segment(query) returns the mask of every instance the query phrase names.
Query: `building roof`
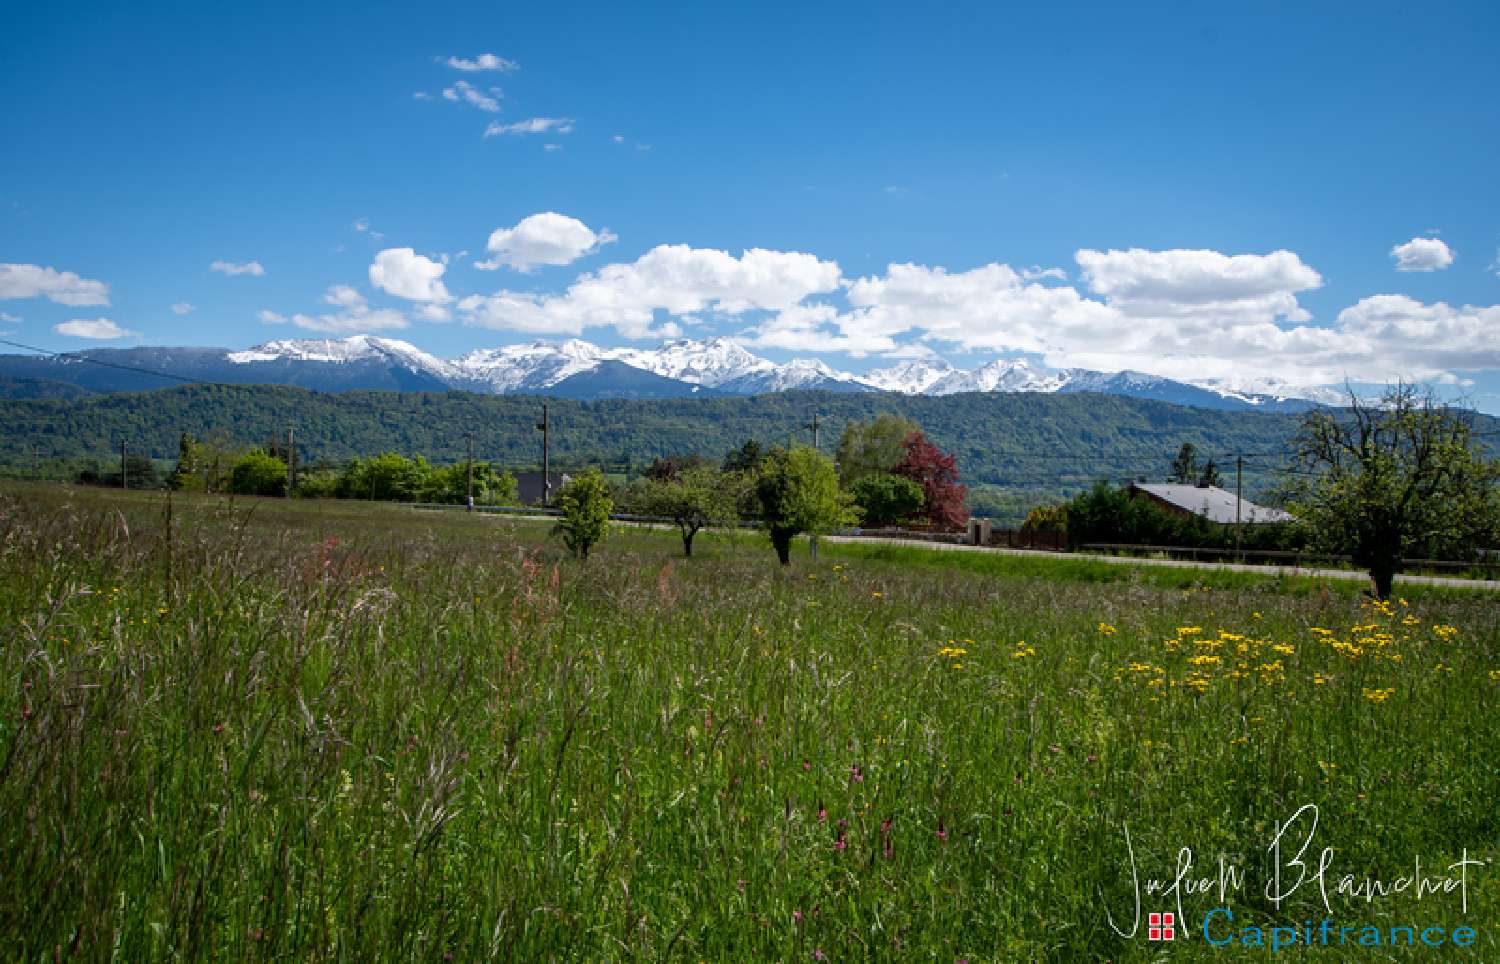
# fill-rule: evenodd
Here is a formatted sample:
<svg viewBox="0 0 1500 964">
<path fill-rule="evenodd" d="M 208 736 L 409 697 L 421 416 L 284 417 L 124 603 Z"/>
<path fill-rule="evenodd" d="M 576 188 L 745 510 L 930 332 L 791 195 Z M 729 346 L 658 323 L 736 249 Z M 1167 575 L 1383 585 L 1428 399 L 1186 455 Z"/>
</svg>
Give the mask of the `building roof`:
<svg viewBox="0 0 1500 964">
<path fill-rule="evenodd" d="M 1202 516 L 1215 523 L 1232 524 L 1236 522 L 1236 498 L 1233 492 L 1214 486 L 1203 487 L 1187 484 L 1158 484 L 1134 483 L 1131 487 L 1182 510 Z M 1294 517 L 1283 510 L 1258 505 L 1248 500 L 1241 500 L 1239 504 L 1239 521 L 1246 523 L 1264 523 L 1292 521 Z"/>
<path fill-rule="evenodd" d="M 524 505 L 540 504 L 544 497 L 543 474 L 539 471 L 522 471 L 513 473 L 517 483 L 519 501 Z M 571 481 L 571 476 L 565 473 L 550 473 L 551 489 L 551 496 L 555 499 L 562 487 Z"/>
</svg>

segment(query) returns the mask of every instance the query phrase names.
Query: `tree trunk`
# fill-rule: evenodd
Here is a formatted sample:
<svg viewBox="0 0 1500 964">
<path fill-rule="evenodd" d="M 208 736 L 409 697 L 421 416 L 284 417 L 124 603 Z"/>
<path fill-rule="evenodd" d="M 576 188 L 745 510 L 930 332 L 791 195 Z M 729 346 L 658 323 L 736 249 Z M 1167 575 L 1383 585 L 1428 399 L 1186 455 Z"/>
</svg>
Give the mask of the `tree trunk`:
<svg viewBox="0 0 1500 964">
<path fill-rule="evenodd" d="M 773 545 L 776 551 L 780 564 L 785 566 L 790 564 L 790 548 L 794 534 L 791 530 L 772 529 L 770 533 Z"/>
<path fill-rule="evenodd" d="M 1392 559 L 1379 559 L 1370 566 L 1370 573 L 1376 598 L 1384 600 L 1390 597 L 1397 568 L 1396 561 Z"/>
<path fill-rule="evenodd" d="M 696 533 L 696 529 L 683 528 L 682 535 L 685 557 L 691 557 L 693 540 Z"/>
</svg>

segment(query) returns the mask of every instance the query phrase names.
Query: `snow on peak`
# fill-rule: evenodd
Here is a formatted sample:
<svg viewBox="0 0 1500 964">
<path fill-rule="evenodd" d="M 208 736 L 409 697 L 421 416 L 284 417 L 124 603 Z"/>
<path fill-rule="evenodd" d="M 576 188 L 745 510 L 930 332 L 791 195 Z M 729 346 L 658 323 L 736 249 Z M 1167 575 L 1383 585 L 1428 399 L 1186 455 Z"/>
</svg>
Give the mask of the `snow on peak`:
<svg viewBox="0 0 1500 964">
<path fill-rule="evenodd" d="M 451 369 L 447 362 L 420 350 L 408 342 L 369 335 L 354 335 L 340 339 L 291 339 L 273 340 L 245 351 L 228 353 L 226 357 L 232 363 L 241 364 L 282 360 L 330 363 L 345 363 L 369 359 L 387 358 L 416 371 L 424 371 L 443 376 Z"/>
<path fill-rule="evenodd" d="M 1287 402 L 1337 403 L 1341 397 L 1331 389 L 1297 387 L 1274 378 L 1211 379 L 1180 382 L 1136 371 L 1102 372 L 1084 369 L 1048 370 L 1023 359 L 995 359 L 972 369 L 961 369 L 940 358 L 916 358 L 855 376 L 835 369 L 818 359 L 796 358 L 780 365 L 752 353 L 732 338 L 676 339 L 654 348 L 604 348 L 576 337 L 560 342 L 541 341 L 473 350 L 452 360 L 435 357 L 404 341 L 365 334 L 339 338 L 275 340 L 225 356 L 236 365 L 283 361 L 335 364 L 376 361 L 427 374 L 454 388 L 501 393 L 543 392 L 567 378 L 596 369 L 603 361 L 616 361 L 672 380 L 733 393 L 753 394 L 804 389 L 874 389 L 905 394 L 945 395 L 963 392 L 1030 392 L 1091 391 L 1173 398 L 1190 388 L 1215 395 L 1236 406 L 1275 407 Z"/>
<path fill-rule="evenodd" d="M 952 365 L 942 359 L 917 359 L 902 362 L 892 367 L 873 370 L 864 374 L 862 381 L 881 390 L 907 394 L 922 394 L 943 379 L 953 374 L 956 370 Z"/>
<path fill-rule="evenodd" d="M 655 349 L 618 349 L 610 356 L 617 360 L 662 376 L 708 387 L 717 387 L 733 379 L 776 368 L 772 363 L 751 353 L 732 340 L 720 337 L 704 341 L 681 339 L 667 342 Z"/>
</svg>

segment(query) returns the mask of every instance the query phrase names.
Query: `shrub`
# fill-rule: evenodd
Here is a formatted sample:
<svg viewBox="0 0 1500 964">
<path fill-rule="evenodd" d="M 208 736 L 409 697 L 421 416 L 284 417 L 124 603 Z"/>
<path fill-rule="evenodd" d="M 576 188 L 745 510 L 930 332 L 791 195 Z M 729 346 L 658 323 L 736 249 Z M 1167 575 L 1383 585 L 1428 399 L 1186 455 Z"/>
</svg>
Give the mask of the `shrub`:
<svg viewBox="0 0 1500 964">
<path fill-rule="evenodd" d="M 875 527 L 889 525 L 908 520 L 922 512 L 924 505 L 924 496 L 921 486 L 907 478 L 881 472 L 865 475 L 852 485 L 849 491 L 855 503 L 863 511 L 862 521 L 864 525 Z"/>
<path fill-rule="evenodd" d="M 236 461 L 231 472 L 230 489 L 237 495 L 280 496 L 285 494 L 287 482 L 287 464 L 280 459 L 263 452 L 251 452 Z"/>
<path fill-rule="evenodd" d="M 572 478 L 561 490 L 557 501 L 563 514 L 557 528 L 569 550 L 580 559 L 586 559 L 591 549 L 605 537 L 609 527 L 608 517 L 613 508 L 613 502 L 607 482 L 597 469 L 590 469 Z"/>
</svg>

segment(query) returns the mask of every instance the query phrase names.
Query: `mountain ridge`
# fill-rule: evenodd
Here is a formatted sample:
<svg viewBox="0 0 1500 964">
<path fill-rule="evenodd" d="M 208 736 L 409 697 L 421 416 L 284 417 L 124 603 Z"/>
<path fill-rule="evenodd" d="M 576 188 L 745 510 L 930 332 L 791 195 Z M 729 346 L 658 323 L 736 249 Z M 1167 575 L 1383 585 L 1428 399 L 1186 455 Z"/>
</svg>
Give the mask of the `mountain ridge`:
<svg viewBox="0 0 1500 964">
<path fill-rule="evenodd" d="M 1210 381 L 1190 383 L 1129 371 L 1110 373 L 1079 369 L 1047 370 L 1022 359 L 996 359 L 966 370 L 940 359 L 914 359 L 858 375 L 835 370 L 820 360 L 797 358 L 780 364 L 755 355 L 729 338 L 671 340 L 656 348 L 605 348 L 577 338 L 554 343 L 541 341 L 473 350 L 452 359 L 432 355 L 402 340 L 364 334 L 339 338 L 273 340 L 245 350 L 156 347 L 84 350 L 45 358 L 0 354 L 0 376 L 17 382 L 62 382 L 99 392 L 146 390 L 186 381 L 290 385 L 324 391 L 379 390 L 410 391 L 460 390 L 494 394 L 563 394 L 573 399 L 671 397 L 709 392 L 742 395 L 811 390 L 941 396 L 969 392 L 1100 392 L 1224 410 L 1298 411 L 1333 400 L 1331 392 L 1295 389 L 1263 379 L 1281 390 L 1272 394 L 1244 391 Z M 621 371 L 622 365 L 653 377 L 643 378 Z"/>
</svg>

